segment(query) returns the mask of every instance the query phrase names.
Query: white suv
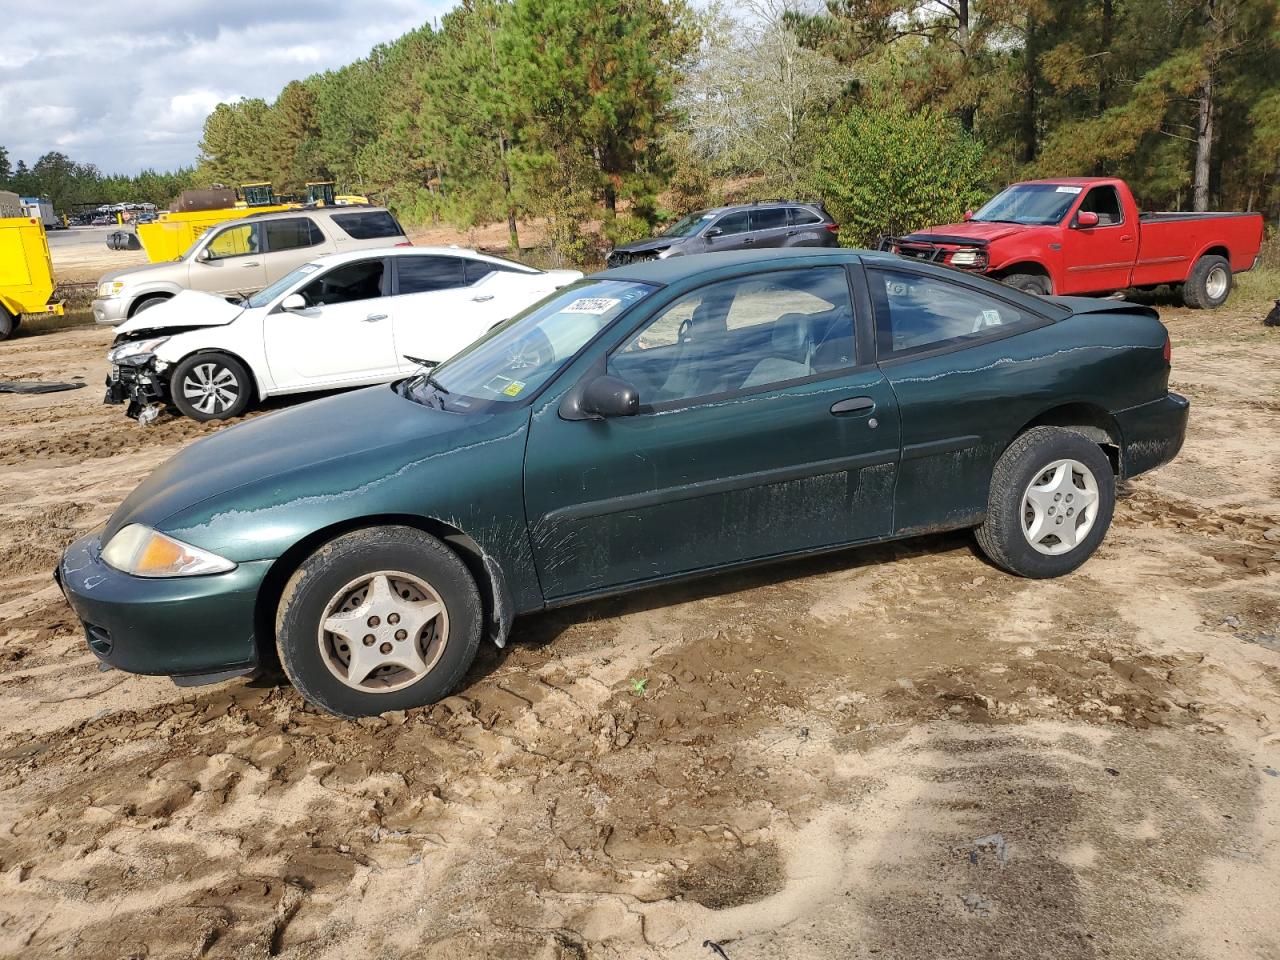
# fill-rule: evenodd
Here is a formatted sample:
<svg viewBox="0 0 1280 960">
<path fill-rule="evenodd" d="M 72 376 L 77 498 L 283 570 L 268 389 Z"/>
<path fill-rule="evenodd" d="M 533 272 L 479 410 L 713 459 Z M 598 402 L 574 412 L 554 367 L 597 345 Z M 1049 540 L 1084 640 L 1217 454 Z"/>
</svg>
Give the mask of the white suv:
<svg viewBox="0 0 1280 960">
<path fill-rule="evenodd" d="M 388 210 L 371 207 L 339 207 L 295 210 L 254 215 L 222 223 L 208 230 L 176 261 L 112 271 L 101 278 L 92 307 L 95 322 L 117 325 L 187 289 L 228 296 L 245 296 L 261 290 L 304 263 L 323 255 L 367 248 L 410 244 L 400 225 Z"/>
</svg>

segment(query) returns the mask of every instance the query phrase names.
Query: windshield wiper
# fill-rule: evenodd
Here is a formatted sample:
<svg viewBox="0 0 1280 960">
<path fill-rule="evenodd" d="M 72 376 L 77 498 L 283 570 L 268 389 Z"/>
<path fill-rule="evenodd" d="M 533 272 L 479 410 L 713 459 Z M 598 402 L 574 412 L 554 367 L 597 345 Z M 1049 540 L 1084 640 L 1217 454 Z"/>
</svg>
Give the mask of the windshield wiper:
<svg viewBox="0 0 1280 960">
<path fill-rule="evenodd" d="M 439 364 L 438 363 L 409 355 L 401 355 L 406 359 L 424 368 L 423 372 L 419 375 L 426 384 L 433 387 L 442 394 L 448 395 L 450 391 L 438 382 L 430 371 Z"/>
</svg>

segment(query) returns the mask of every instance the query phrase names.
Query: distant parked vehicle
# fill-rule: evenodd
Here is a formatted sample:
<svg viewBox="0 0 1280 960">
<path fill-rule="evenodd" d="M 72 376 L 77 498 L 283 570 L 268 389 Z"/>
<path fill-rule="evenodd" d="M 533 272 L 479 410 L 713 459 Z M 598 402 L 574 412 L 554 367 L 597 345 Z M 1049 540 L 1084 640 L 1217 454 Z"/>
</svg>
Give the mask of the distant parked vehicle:
<svg viewBox="0 0 1280 960">
<path fill-rule="evenodd" d="M 745 249 L 808 247 L 837 247 L 839 227 L 819 202 L 776 200 L 714 208 L 690 214 L 668 228 L 658 237 L 622 245 L 610 252 L 607 258 L 608 266 L 613 267 L 654 259 L 664 259 L 674 256 Z"/>
<path fill-rule="evenodd" d="M 108 357 L 111 364 L 106 403 L 128 403 L 128 415 L 137 416 L 148 404 L 165 403 L 196 420 L 226 419 L 243 413 L 255 400 L 269 396 L 385 382 L 448 358 L 500 322 L 583 275 L 576 271 L 544 271 L 460 248 L 402 248 L 362 249 L 309 261 L 251 298 L 237 302 L 188 290 L 124 323 Z"/>
<path fill-rule="evenodd" d="M 1185 305 L 1195 308 L 1217 308 L 1228 300 L 1234 275 L 1255 266 L 1264 233 L 1261 213 L 1140 213 L 1126 181 L 1110 178 L 1065 178 L 1013 184 L 961 223 L 938 226 L 881 242 L 882 249 L 987 275 L 1031 294 L 1105 294 L 1132 287 L 1151 288 L 1164 284 L 1180 285 Z"/>
<path fill-rule="evenodd" d="M 385 208 L 333 208 L 248 215 L 235 220 L 220 222 L 200 235 L 177 260 L 117 270 L 102 276 L 92 307 L 94 318 L 99 323 L 118 324 L 188 289 L 223 295 L 246 296 L 270 285 L 300 265 L 329 253 L 400 244 L 408 246 L 409 241 L 396 219 Z"/>
</svg>

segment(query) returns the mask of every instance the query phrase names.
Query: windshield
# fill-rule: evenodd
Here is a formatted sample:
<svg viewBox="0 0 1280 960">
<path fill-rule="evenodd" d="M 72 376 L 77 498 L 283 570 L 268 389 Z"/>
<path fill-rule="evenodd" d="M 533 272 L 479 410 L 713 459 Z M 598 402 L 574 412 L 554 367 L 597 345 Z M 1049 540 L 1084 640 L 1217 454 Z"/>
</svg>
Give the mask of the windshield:
<svg viewBox="0 0 1280 960">
<path fill-rule="evenodd" d="M 244 304 L 251 308 L 264 307 L 295 283 L 320 269 L 320 264 L 307 262 L 247 299 Z"/>
<path fill-rule="evenodd" d="M 979 222 L 1006 222 L 1027 225 L 1051 225 L 1060 222 L 1083 189 L 1078 186 L 1050 184 L 1023 184 L 1009 187 L 991 200 L 975 213 L 972 219 Z"/>
<path fill-rule="evenodd" d="M 193 242 L 182 254 L 175 258 L 175 262 L 189 259 L 195 252 L 205 238 L 205 234 L 201 233 Z"/>
<path fill-rule="evenodd" d="M 665 230 L 661 235 L 665 237 L 680 238 L 696 235 L 710 222 L 714 215 L 707 211 L 700 211 L 687 215 Z"/>
<path fill-rule="evenodd" d="M 490 403 L 513 403 L 530 397 L 599 332 L 625 310 L 654 291 L 653 285 L 628 281 L 583 281 L 565 288 L 495 328 L 426 375 L 421 375 L 406 384 L 406 395 L 420 402 L 437 402 L 447 409 L 471 410 Z"/>
</svg>

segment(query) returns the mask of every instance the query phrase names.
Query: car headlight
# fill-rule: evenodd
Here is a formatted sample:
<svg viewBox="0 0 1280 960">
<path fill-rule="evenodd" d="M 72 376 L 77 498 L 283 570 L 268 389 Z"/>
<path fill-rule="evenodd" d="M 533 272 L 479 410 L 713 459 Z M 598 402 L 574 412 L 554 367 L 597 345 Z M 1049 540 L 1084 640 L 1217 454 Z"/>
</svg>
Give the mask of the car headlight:
<svg viewBox="0 0 1280 960">
<path fill-rule="evenodd" d="M 972 249 L 961 249 L 952 254 L 949 261 L 951 265 L 959 267 L 985 267 L 988 258 L 984 251 Z"/>
<path fill-rule="evenodd" d="M 229 572 L 237 567 L 234 562 L 177 540 L 141 524 L 130 524 L 119 530 L 102 551 L 102 560 L 115 569 L 134 576 L 157 578 L 195 576 Z"/>
<path fill-rule="evenodd" d="M 120 281 L 105 281 L 100 283 L 97 289 L 97 296 L 100 298 L 110 298 L 118 296 L 125 287 L 125 283 Z"/>
<path fill-rule="evenodd" d="M 168 336 L 128 342 L 112 348 L 106 357 L 110 363 L 117 364 L 133 356 L 143 354 L 151 354 L 170 339 Z"/>
</svg>

